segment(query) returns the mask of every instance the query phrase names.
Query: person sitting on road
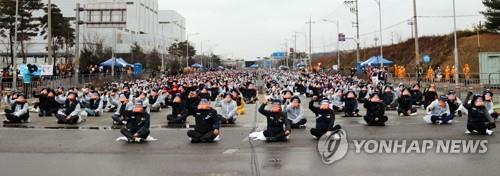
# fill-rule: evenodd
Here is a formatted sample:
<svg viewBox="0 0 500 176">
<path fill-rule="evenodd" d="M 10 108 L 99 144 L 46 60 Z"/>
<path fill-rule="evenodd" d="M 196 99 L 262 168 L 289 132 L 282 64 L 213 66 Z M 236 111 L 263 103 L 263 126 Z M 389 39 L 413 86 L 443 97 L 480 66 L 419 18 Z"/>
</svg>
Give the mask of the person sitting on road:
<svg viewBox="0 0 500 176">
<path fill-rule="evenodd" d="M 172 107 L 172 109 L 171 114 L 167 115 L 167 120 L 169 124 L 184 123 L 185 123 L 187 117 L 189 113 L 185 103 L 182 99 L 180 94 L 176 94 L 173 99 L 166 102 L 167 104 L 168 105 Z"/>
<path fill-rule="evenodd" d="M 367 112 L 365 117 L 364 118 L 364 119 L 368 126 L 385 126 L 385 122 L 389 121 L 387 116 L 385 116 L 386 105 L 380 97 L 378 93 L 374 93 L 371 97 L 369 101 L 364 104 L 364 108 L 366 108 Z"/>
<path fill-rule="evenodd" d="M 428 89 L 424 91 L 424 103 L 423 101 L 424 108 L 428 108 L 426 107 L 428 106 L 437 99 L 438 99 L 438 95 L 436 91 L 435 85 L 430 85 Z"/>
<path fill-rule="evenodd" d="M 154 89 L 152 90 L 151 90 L 150 94 L 147 99 L 149 105 L 150 111 L 151 112 L 160 112 L 161 108 L 161 102 L 165 101 L 162 99 L 164 99 L 163 95 L 159 95 L 159 91 L 155 89 Z"/>
<path fill-rule="evenodd" d="M 471 103 L 464 105 L 468 112 L 468 117 L 466 134 L 488 135 L 492 135 L 493 133 L 492 129 L 496 127 L 495 122 L 495 121 L 490 115 L 487 110 L 485 106 L 484 96 L 482 95 L 477 94 L 472 97 L 472 99 Z"/>
<path fill-rule="evenodd" d="M 235 100 L 237 104 L 237 111 L 238 115 L 244 115 L 245 113 L 245 103 L 241 96 L 240 92 L 236 91 L 238 90 L 233 89 L 231 92 L 231 94 L 233 98 L 233 100 Z"/>
<path fill-rule="evenodd" d="M 418 106 L 423 106 L 423 95 L 420 89 L 420 85 L 419 84 L 415 84 L 412 88 L 411 93 L 412 95 L 413 105 Z"/>
<path fill-rule="evenodd" d="M 335 112 L 330 106 L 329 100 L 327 98 L 323 98 L 320 103 L 320 107 L 318 107 L 314 106 L 314 103 L 318 100 L 318 96 L 313 96 L 313 97 L 309 103 L 309 108 L 314 114 L 315 112 L 316 120 L 316 128 L 311 128 L 310 132 L 313 136 L 316 139 L 320 139 L 322 135 L 330 131 L 336 131 L 342 128 L 339 124 L 334 126 L 335 120 Z"/>
<path fill-rule="evenodd" d="M 398 101 L 398 115 L 401 116 L 407 116 L 416 115 L 417 109 L 415 108 L 413 108 L 413 101 L 412 97 L 411 92 L 408 88 L 404 88 L 403 90 L 402 88 L 402 92 L 400 96 L 397 101 Z"/>
<path fill-rule="evenodd" d="M 128 111 L 132 111 L 133 109 L 134 104 L 127 99 L 125 95 L 121 94 L 123 95 L 120 95 L 119 102 L 120 102 L 117 107 L 117 109 L 112 116 L 114 126 L 115 125 L 124 125 L 123 121 L 127 120 L 126 119 L 126 116 Z"/>
<path fill-rule="evenodd" d="M 86 114 L 86 116 L 93 117 L 97 117 L 103 114 L 103 102 L 98 93 L 91 93 L 90 96 L 91 97 L 87 104 L 86 105 L 86 109 L 85 107 L 84 111 Z"/>
<path fill-rule="evenodd" d="M 221 117 L 217 113 L 217 111 L 212 108 L 209 99 L 201 99 L 194 116 L 195 118 L 195 126 L 194 130 L 188 130 L 187 134 L 191 141 L 191 143 L 209 142 L 213 142 L 219 140 L 220 130 L 219 132 L 220 125 L 220 121 Z"/>
<path fill-rule="evenodd" d="M 80 104 L 77 99 L 77 94 L 73 92 L 72 92 L 68 94 L 69 95 L 65 98 L 65 102 L 62 108 L 59 110 L 57 115 L 56 116 L 58 125 L 59 124 L 77 124 L 83 122 L 83 119 L 79 116 L 81 109 Z"/>
<path fill-rule="evenodd" d="M 386 110 L 397 110 L 397 98 L 393 90 L 393 87 L 391 86 L 387 86 L 384 88 L 384 92 L 381 94 L 381 98 L 386 106 Z"/>
<path fill-rule="evenodd" d="M 462 112 L 458 109 L 462 106 L 462 101 L 457 97 L 455 91 L 449 91 L 447 95 L 448 99 L 447 102 L 450 108 L 450 112 L 454 117 L 457 116 L 462 116 Z"/>
<path fill-rule="evenodd" d="M 134 103 L 132 111 L 128 111 L 128 115 L 125 116 L 125 127 L 123 127 L 120 131 L 128 140 L 128 142 L 144 142 L 150 134 L 149 125 L 149 120 L 147 116 L 145 116 L 145 108 L 144 108 L 142 100 L 138 99 Z"/>
<path fill-rule="evenodd" d="M 58 103 L 55 99 L 56 93 L 53 91 L 48 89 L 43 89 L 40 95 L 33 96 L 39 98 L 39 117 L 51 116 L 57 114 L 57 110 L 58 111 L 61 104 Z"/>
<path fill-rule="evenodd" d="M 361 117 L 359 114 L 358 103 L 356 93 L 353 91 L 348 91 L 345 98 L 345 117 Z"/>
<path fill-rule="evenodd" d="M 485 90 L 484 96 L 485 106 L 488 111 L 488 112 L 493 119 L 497 120 L 499 116 L 499 114 L 498 113 L 494 111 L 493 97 L 493 93 L 491 91 L 487 90 L 486 92 Z"/>
<path fill-rule="evenodd" d="M 25 96 L 22 94 L 18 94 L 13 104 L 11 104 L 11 109 L 5 109 L 5 114 L 6 118 L 4 121 L 5 124 L 12 123 L 22 123 L 22 122 L 26 123 L 30 121 L 29 112 L 29 105 L 26 101 Z"/>
<path fill-rule="evenodd" d="M 335 111 L 339 112 L 343 112 L 344 110 L 345 105 L 344 98 L 344 94 L 342 89 L 337 89 L 333 95 L 332 96 L 328 96 L 328 98 L 332 105 L 332 107 Z"/>
<path fill-rule="evenodd" d="M 248 86 L 247 91 L 246 89 L 245 102 L 247 104 L 253 104 L 257 102 L 255 101 L 259 100 L 257 98 L 257 91 L 254 84 L 252 83 L 251 82 Z"/>
<path fill-rule="evenodd" d="M 282 105 L 282 109 L 286 109 L 286 107 L 290 104 L 291 100 L 291 99 L 293 96 L 293 92 L 289 90 L 284 90 L 283 92 L 282 90 L 282 95 L 280 100 Z"/>
<path fill-rule="evenodd" d="M 357 98 L 359 103 L 364 103 L 368 101 L 370 92 L 369 93 L 369 88 L 368 90 L 367 86 L 363 85 L 362 87 L 361 85 L 361 90 L 359 94 L 358 98 Z"/>
<path fill-rule="evenodd" d="M 200 101 L 200 99 L 196 91 L 189 91 L 187 98 L 185 102 L 185 105 L 188 111 L 188 113 L 186 117 L 192 115 L 194 116 L 197 110 L 197 106 L 199 105 Z"/>
<path fill-rule="evenodd" d="M 237 118 L 237 102 L 232 99 L 232 95 L 230 94 L 224 94 L 217 98 L 216 101 L 217 105 L 221 107 L 220 115 L 223 117 L 222 123 L 225 124 L 233 124 L 236 122 Z"/>
<path fill-rule="evenodd" d="M 112 92 L 108 92 L 106 98 L 108 103 L 107 107 L 109 107 L 109 108 L 108 112 L 115 112 L 120 105 L 120 95 L 118 93 L 117 89 L 114 89 L 110 91 Z"/>
<path fill-rule="evenodd" d="M 77 100 L 80 102 L 83 107 L 87 107 L 90 101 L 92 96 L 90 92 L 91 91 L 90 89 L 85 87 L 86 88 L 82 88 L 80 92 L 76 92 L 78 96 L 77 95 Z"/>
<path fill-rule="evenodd" d="M 266 102 L 262 103 L 259 108 L 259 112 L 266 117 L 267 121 L 267 128 L 263 133 L 266 138 L 266 142 L 282 142 L 287 141 L 291 131 L 291 126 L 288 120 L 286 112 L 282 111 L 281 100 L 272 100 L 272 106 L 270 110 L 266 110 L 265 108 L 271 101 L 269 98 Z"/>
<path fill-rule="evenodd" d="M 301 105 L 301 101 L 299 97 L 295 96 L 291 98 L 291 103 L 286 107 L 287 117 L 291 125 L 291 128 L 294 129 L 305 129 L 306 127 L 307 120 L 304 115 L 304 109 Z"/>
<path fill-rule="evenodd" d="M 443 95 L 444 96 L 440 96 L 438 100 L 433 101 L 426 109 L 428 113 L 430 116 L 430 122 L 434 124 L 451 124 L 453 121 L 454 116 L 451 114 L 449 106 L 447 102 L 448 101 L 448 97 Z"/>
</svg>

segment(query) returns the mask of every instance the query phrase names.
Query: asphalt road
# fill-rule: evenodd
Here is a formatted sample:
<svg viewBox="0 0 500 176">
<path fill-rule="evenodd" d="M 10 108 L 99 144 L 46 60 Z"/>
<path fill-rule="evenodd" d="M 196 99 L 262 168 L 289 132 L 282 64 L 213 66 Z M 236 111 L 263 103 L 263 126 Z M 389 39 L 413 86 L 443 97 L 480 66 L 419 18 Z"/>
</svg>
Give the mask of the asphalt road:
<svg viewBox="0 0 500 176">
<path fill-rule="evenodd" d="M 247 138 L 255 123 L 258 131 L 265 128 L 265 118 L 259 114 L 255 117 L 256 105 L 247 105 L 246 114 L 239 118 L 236 126 L 221 128 L 222 141 L 211 144 L 191 144 L 187 139 L 185 127 L 168 127 L 165 117 L 169 109 L 152 114 L 152 136 L 159 140 L 143 144 L 131 144 L 114 140 L 121 135 L 118 130 L 111 128 L 110 114 L 95 118 L 88 118 L 86 122 L 77 126 L 57 125 L 54 117 L 40 118 L 33 114 L 31 123 L 13 127 L 3 126 L 0 130 L 0 175 L 11 176 L 24 176 L 35 175 L 39 176 L 70 175 L 78 176 L 99 175 L 116 176 L 132 175 L 256 175 L 251 168 L 252 152 L 256 158 L 259 175 L 420 175 L 498 175 L 500 171 L 500 141 L 497 135 L 489 136 L 465 136 L 466 118 L 457 118 L 454 124 L 438 126 L 426 124 L 422 119 L 423 109 L 416 117 L 398 117 L 395 112 L 388 112 L 390 119 L 386 127 L 367 127 L 362 118 L 344 118 L 337 115 L 337 122 L 345 128 L 350 139 L 461 139 L 488 140 L 488 151 L 484 154 L 441 154 L 430 152 L 423 154 L 378 154 L 356 153 L 354 146 L 350 144 L 348 154 L 341 160 L 331 165 L 324 165 L 316 149 L 316 142 L 309 133 L 309 128 L 314 127 L 314 116 L 309 110 L 305 111 L 309 122 L 306 130 L 292 130 L 291 141 L 284 143 L 267 143 L 255 140 L 252 148 Z"/>
</svg>

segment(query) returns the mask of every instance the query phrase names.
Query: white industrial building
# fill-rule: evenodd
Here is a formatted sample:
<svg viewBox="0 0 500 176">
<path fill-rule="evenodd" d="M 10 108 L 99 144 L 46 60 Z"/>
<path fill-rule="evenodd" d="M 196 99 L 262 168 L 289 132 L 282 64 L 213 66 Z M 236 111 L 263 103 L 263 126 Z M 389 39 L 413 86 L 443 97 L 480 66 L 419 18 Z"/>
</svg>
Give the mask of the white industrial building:
<svg viewBox="0 0 500 176">
<path fill-rule="evenodd" d="M 158 0 L 52 0 L 52 3 L 57 5 L 61 10 L 64 16 L 72 20 L 73 27 L 75 27 L 74 22 L 76 18 L 76 5 L 78 2 L 83 10 L 80 14 L 80 20 L 84 22 L 80 27 L 80 48 L 82 48 L 84 43 L 90 43 L 102 41 L 105 47 L 112 47 L 115 53 L 120 54 L 125 54 L 130 52 L 130 46 L 137 42 L 147 53 L 156 48 L 160 54 L 167 54 L 167 48 L 174 42 L 185 40 L 186 19 L 173 10 L 162 11 L 158 9 Z M 33 56 L 28 58 L 28 62 L 45 63 L 47 54 L 46 47 L 48 41 L 41 36 L 25 43 L 26 53 Z M 10 53 L 8 49 L 0 48 L 0 53 Z M 35 16 L 43 16 L 45 12 L 39 11 Z M 55 53 L 65 53 L 65 50 L 60 50 Z M 5 41 L 0 41 L 5 43 L 8 39 L 0 39 Z M 69 52 L 74 54 L 74 48 Z M 17 62 L 23 62 L 19 58 Z M 47 0 L 43 1 L 47 4 Z"/>
</svg>

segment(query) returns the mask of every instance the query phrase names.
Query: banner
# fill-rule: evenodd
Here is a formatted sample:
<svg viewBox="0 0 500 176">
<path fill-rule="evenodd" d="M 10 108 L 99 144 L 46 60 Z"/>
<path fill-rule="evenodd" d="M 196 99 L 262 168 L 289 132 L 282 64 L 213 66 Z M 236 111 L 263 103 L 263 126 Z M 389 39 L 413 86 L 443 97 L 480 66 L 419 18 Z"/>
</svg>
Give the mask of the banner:
<svg viewBox="0 0 500 176">
<path fill-rule="evenodd" d="M 38 67 L 41 71 L 41 76 L 49 76 L 53 75 L 53 66 L 51 65 L 38 65 Z"/>
</svg>

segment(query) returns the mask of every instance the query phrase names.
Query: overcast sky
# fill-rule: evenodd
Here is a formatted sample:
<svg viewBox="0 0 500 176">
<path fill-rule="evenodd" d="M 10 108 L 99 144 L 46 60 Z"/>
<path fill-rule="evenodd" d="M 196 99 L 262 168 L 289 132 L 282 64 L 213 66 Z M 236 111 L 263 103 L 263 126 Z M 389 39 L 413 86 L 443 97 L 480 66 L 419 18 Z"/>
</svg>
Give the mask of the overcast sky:
<svg viewBox="0 0 500 176">
<path fill-rule="evenodd" d="M 190 38 L 190 41 L 195 42 L 198 50 L 200 50 L 200 41 L 204 41 L 203 48 L 205 52 L 211 48 L 216 53 L 227 57 L 250 60 L 260 57 L 268 56 L 274 51 L 284 50 L 286 42 L 289 48 L 294 46 L 294 32 L 308 32 L 309 28 L 306 23 L 311 15 L 314 22 L 324 19 L 335 20 L 340 20 L 340 32 L 344 33 L 349 37 L 354 37 L 356 33 L 351 23 L 355 20 L 355 15 L 351 13 L 342 0 L 159 0 L 159 9 L 164 10 L 176 10 L 186 18 L 188 33 L 201 33 Z M 411 29 L 407 22 L 413 15 L 412 0 L 381 0 L 382 12 L 383 39 L 384 45 L 411 37 Z M 418 16 L 426 16 L 419 19 L 419 35 L 429 35 L 449 33 L 453 31 L 453 19 L 445 17 L 453 15 L 452 0 L 417 0 Z M 374 38 L 378 36 L 379 22 L 377 0 L 361 0 L 359 4 L 361 35 L 361 45 L 366 46 L 375 46 Z M 313 24 L 313 52 L 331 51 L 336 49 L 336 27 L 334 23 L 321 22 Z M 457 25 L 459 29 L 471 28 L 484 18 L 478 12 L 485 9 L 480 0 L 456 0 L 457 15 L 464 16 L 457 19 Z M 297 50 L 302 51 L 306 48 L 304 34 L 298 34 L 297 41 Z M 354 42 L 345 42 L 340 45 L 340 49 L 350 49 L 355 46 Z M 442 16 L 432 18 L 428 16 Z"/>
</svg>

